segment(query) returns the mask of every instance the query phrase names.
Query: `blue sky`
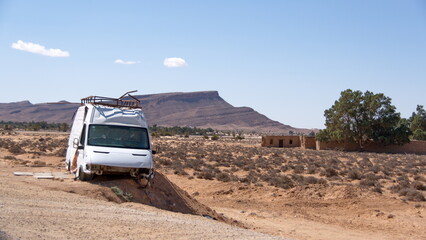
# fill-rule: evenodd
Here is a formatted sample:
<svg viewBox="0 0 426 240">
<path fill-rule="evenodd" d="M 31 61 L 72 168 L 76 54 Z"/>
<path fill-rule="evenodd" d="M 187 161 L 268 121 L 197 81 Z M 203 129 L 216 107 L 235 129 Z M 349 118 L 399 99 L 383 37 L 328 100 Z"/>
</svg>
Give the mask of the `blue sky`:
<svg viewBox="0 0 426 240">
<path fill-rule="evenodd" d="M 89 95 L 118 96 L 127 91 L 137 89 L 140 94 L 217 90 L 222 98 L 235 106 L 248 106 L 274 120 L 300 128 L 324 128 L 324 110 L 330 107 L 344 89 L 380 92 L 392 98 L 392 102 L 403 117 L 409 117 L 418 104 L 426 105 L 426 1 L 403 0 L 311 1 L 237 1 L 77 1 L 41 1 L 0 0 L 0 102 L 10 102 L 28 100 L 34 103 L 64 100 L 77 102 L 81 98 Z"/>
</svg>

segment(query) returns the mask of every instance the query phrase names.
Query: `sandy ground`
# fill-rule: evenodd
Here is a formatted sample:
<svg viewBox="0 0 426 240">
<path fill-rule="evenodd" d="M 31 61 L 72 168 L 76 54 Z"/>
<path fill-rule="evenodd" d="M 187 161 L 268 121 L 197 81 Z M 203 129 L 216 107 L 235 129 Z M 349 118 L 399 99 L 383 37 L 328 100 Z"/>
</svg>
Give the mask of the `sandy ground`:
<svg viewBox="0 0 426 240">
<path fill-rule="evenodd" d="M 309 196 L 308 192 L 313 189 L 295 189 L 291 191 L 287 191 L 269 187 L 261 187 L 249 186 L 238 183 L 230 183 L 225 186 L 219 181 L 196 180 L 174 175 L 168 175 L 169 179 L 193 195 L 196 199 L 228 217 L 238 220 L 246 226 L 257 231 L 295 239 L 426 239 L 426 222 L 425 218 L 426 214 L 424 203 L 420 208 L 419 205 L 377 195 L 371 195 L 350 187 L 342 186 L 334 186 L 322 191 L 324 196 L 320 198 Z M 322 192 L 315 188 L 314 193 Z"/>
<path fill-rule="evenodd" d="M 64 172 L 63 157 L 50 155 L 37 155 L 33 153 L 17 154 L 15 159 L 4 159 L 12 154 L 0 147 L 0 239 L 197 239 L 272 239 L 276 238 L 307 239 L 426 239 L 426 203 L 405 201 L 390 195 L 376 193 L 347 185 L 334 185 L 324 186 L 316 185 L 300 186 L 286 190 L 270 186 L 261 186 L 249 185 L 239 182 L 222 182 L 175 175 L 171 172 L 163 172 L 153 189 L 140 189 L 129 179 L 106 178 L 102 177 L 90 182 L 75 181 L 71 179 L 55 180 L 42 180 L 31 177 L 17 177 L 12 174 L 17 171 L 34 172 Z M 110 189 L 117 187 L 130 194 L 133 202 L 127 202 L 122 196 L 118 196 Z M 34 137 L 21 135 L 19 141 Z M 45 164 L 34 164 L 38 161 Z"/>
<path fill-rule="evenodd" d="M 13 175 L 13 171 L 59 171 L 54 168 L 25 168 L 13 166 L 0 162 L 0 239 L 280 239 L 276 237 L 232 226 L 228 224 L 210 219 L 205 217 L 188 214 L 176 213 L 137 203 L 116 203 L 115 195 L 98 185 L 66 179 L 62 181 L 58 180 L 42 180 L 31 177 L 18 177 Z"/>
</svg>

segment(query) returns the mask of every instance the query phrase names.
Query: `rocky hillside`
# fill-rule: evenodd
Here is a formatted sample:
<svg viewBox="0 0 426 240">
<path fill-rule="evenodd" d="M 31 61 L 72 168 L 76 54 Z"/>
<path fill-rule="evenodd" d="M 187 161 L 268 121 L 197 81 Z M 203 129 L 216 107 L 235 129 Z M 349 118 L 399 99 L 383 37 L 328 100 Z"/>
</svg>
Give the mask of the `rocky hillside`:
<svg viewBox="0 0 426 240">
<path fill-rule="evenodd" d="M 210 127 L 214 129 L 229 130 L 238 130 L 262 132 L 286 133 L 289 131 L 306 132 L 306 129 L 297 129 L 272 120 L 248 107 L 234 107 L 221 98 L 217 91 L 208 91 L 204 92 L 170 93 L 143 95 L 136 96 L 140 101 L 150 125 L 156 124 L 162 126 L 188 126 L 206 128 Z M 0 103 L 0 121 L 31 121 L 64 122 L 71 123 L 73 115 L 79 104 L 65 104 L 33 104 L 28 101 L 21 102 L 7 103 Z"/>
</svg>

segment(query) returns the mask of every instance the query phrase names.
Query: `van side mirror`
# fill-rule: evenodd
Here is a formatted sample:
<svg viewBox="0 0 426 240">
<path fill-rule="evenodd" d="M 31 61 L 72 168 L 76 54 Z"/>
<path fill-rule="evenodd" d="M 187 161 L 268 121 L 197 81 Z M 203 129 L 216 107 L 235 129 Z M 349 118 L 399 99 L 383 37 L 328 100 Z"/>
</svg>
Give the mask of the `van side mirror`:
<svg viewBox="0 0 426 240">
<path fill-rule="evenodd" d="M 79 139 L 78 138 L 74 138 L 73 141 L 73 146 L 74 148 L 78 148 L 79 143 Z"/>
<path fill-rule="evenodd" d="M 81 145 L 76 148 L 78 149 L 84 149 L 84 147 L 85 146 Z"/>
<path fill-rule="evenodd" d="M 156 150 L 152 150 L 152 154 L 156 154 L 158 152 Z"/>
</svg>

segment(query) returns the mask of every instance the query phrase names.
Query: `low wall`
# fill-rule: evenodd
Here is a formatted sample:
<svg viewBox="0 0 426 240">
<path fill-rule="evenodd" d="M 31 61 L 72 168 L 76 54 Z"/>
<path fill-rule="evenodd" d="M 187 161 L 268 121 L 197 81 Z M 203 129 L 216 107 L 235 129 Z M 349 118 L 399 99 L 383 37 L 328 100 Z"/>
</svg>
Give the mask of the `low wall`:
<svg viewBox="0 0 426 240">
<path fill-rule="evenodd" d="M 364 147 L 364 151 L 368 152 L 391 153 L 401 153 L 422 154 L 426 154 L 426 141 L 410 141 L 412 142 L 402 145 L 386 145 L 374 143 L 370 144 L 366 144 Z M 328 142 L 324 142 L 316 141 L 316 150 L 332 150 L 355 151 L 359 151 L 360 149 L 358 145 L 354 143 L 350 143 Z"/>
<path fill-rule="evenodd" d="M 365 146 L 365 151 L 374 152 L 395 153 L 407 153 L 422 154 L 426 154 L 426 141 L 410 141 L 412 142 L 402 145 L 388 145 L 372 144 Z"/>
<path fill-rule="evenodd" d="M 305 149 L 316 149 L 316 141 L 315 137 L 300 136 L 301 147 Z"/>
<path fill-rule="evenodd" d="M 338 142 L 335 141 L 325 142 L 316 141 L 316 150 L 331 150 L 350 151 L 355 151 L 359 150 L 359 146 L 358 145 L 354 143 Z"/>
</svg>

